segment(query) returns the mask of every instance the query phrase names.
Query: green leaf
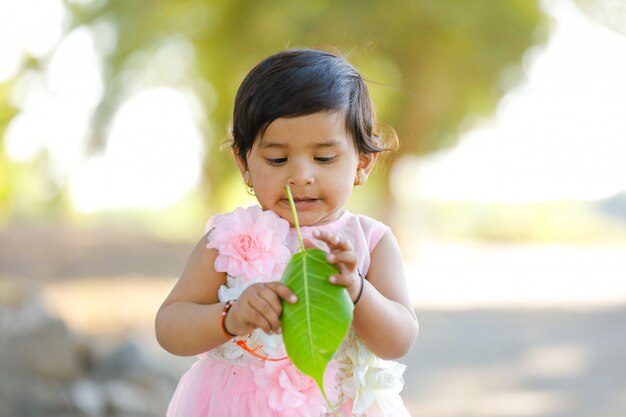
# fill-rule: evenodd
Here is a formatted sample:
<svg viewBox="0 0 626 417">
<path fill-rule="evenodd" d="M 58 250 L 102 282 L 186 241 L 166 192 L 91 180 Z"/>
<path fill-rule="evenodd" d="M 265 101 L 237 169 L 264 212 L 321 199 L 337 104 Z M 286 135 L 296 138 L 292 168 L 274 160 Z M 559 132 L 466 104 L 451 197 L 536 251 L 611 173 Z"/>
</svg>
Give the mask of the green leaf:
<svg viewBox="0 0 626 417">
<path fill-rule="evenodd" d="M 332 284 L 328 280 L 330 276 L 339 273 L 336 267 L 325 259 L 327 255 L 322 249 L 310 248 L 293 255 L 283 274 L 281 281 L 295 293 L 299 301 L 295 304 L 283 303 L 283 310 L 281 322 L 284 343 L 289 357 L 298 369 L 315 380 L 328 403 L 328 400 L 323 388 L 323 376 L 329 362 L 347 334 L 352 321 L 354 307 L 345 287 Z M 296 214 L 294 220 L 302 247 L 302 240 Z M 288 189 L 288 195 L 295 213 L 290 191 Z"/>
<path fill-rule="evenodd" d="M 297 304 L 283 303 L 282 325 L 283 339 L 289 357 L 300 371 L 312 377 L 317 383 L 326 398 L 323 386 L 323 376 L 328 363 L 348 332 L 353 316 L 353 304 L 345 288 L 331 284 L 328 280 L 329 276 L 338 273 L 336 267 L 326 261 L 326 253 L 319 249 L 309 249 L 294 255 L 288 265 L 283 275 L 282 282 L 292 290 L 298 298 Z"/>
</svg>

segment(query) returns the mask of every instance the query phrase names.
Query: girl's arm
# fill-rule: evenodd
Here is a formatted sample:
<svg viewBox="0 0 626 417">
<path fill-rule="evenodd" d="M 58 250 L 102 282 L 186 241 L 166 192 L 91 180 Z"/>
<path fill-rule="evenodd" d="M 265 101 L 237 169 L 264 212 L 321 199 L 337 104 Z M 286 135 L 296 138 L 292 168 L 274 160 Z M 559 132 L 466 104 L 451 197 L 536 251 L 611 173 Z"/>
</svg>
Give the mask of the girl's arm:
<svg viewBox="0 0 626 417">
<path fill-rule="evenodd" d="M 226 273 L 215 271 L 214 265 L 218 252 L 214 249 L 206 249 L 207 234 L 196 245 L 179 280 L 158 311 L 155 320 L 156 337 L 161 346 L 171 353 L 182 356 L 190 356 L 205 352 L 227 341 L 221 326 L 221 315 L 225 304 L 219 302 L 218 293 L 219 287 L 226 282 Z M 294 294 L 285 286 L 278 282 L 252 284 L 242 293 L 227 315 L 225 322 L 226 329 L 234 335 L 243 336 L 260 327 L 267 333 L 280 333 L 280 316 L 282 312 L 281 298 L 293 304 L 297 301 Z"/>
<path fill-rule="evenodd" d="M 411 302 L 404 274 L 403 264 L 398 244 L 392 233 L 388 231 L 379 242 L 371 254 L 371 264 L 366 278 L 363 282 L 364 286 L 361 297 L 355 308 L 353 325 L 362 339 L 375 354 L 384 359 L 395 359 L 406 355 L 414 344 L 418 331 L 418 323 Z"/>
<path fill-rule="evenodd" d="M 156 336 L 159 343 L 162 347 L 171 353 L 182 356 L 190 356 L 204 352 L 223 343 L 227 340 L 220 329 L 220 316 L 224 305 L 218 302 L 218 288 L 225 283 L 226 277 L 225 273 L 216 272 L 213 266 L 218 253 L 215 249 L 206 249 L 207 234 L 195 246 L 190 256 L 183 272 L 176 284 L 157 312 L 155 323 Z"/>
<path fill-rule="evenodd" d="M 363 289 L 359 300 L 355 307 L 353 325 L 363 340 L 376 355 L 384 359 L 396 359 L 407 354 L 417 337 L 418 323 L 412 308 L 404 275 L 403 265 L 398 244 L 392 233 L 388 231 L 381 239 L 371 254 L 371 263 L 367 276 L 363 281 Z M 346 287 L 351 298 L 355 300 L 361 290 L 361 281 L 356 267 L 357 261 L 355 252 L 350 243 L 331 234 L 317 231 L 314 236 L 326 242 L 331 252 L 327 259 L 338 266 L 341 275 L 331 278 L 331 282 Z"/>
</svg>

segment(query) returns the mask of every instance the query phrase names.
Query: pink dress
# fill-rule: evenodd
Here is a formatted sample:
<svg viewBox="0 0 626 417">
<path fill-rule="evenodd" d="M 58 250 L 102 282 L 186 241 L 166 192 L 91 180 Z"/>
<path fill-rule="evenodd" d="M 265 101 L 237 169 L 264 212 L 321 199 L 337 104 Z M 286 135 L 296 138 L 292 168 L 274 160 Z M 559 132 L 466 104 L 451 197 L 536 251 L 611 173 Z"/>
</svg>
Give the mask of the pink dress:
<svg viewBox="0 0 626 417">
<path fill-rule="evenodd" d="M 318 417 L 327 415 L 381 417 L 410 417 L 400 398 L 405 366 L 399 363 L 380 359 L 370 351 L 352 328 L 325 371 L 324 388 L 335 409 L 329 409 L 314 381 L 300 372 L 290 360 L 266 361 L 254 357 L 230 341 L 199 356 L 199 360 L 182 376 L 167 410 L 167 417 Z M 279 279 L 283 269 L 263 261 L 257 253 L 245 252 L 243 258 L 236 255 L 220 257 L 222 253 L 233 253 L 231 242 L 235 241 L 246 250 L 253 250 L 256 244 L 272 256 L 267 258 L 283 260 L 299 250 L 296 231 L 274 213 L 255 206 L 212 217 L 207 224 L 209 247 L 216 247 L 220 254 L 216 262 L 216 270 L 227 270 L 227 283 L 218 291 L 221 303 L 236 298 L 252 283 Z M 366 277 L 370 263 L 370 254 L 389 228 L 384 224 L 366 216 L 352 214 L 345 210 L 338 219 L 322 226 L 301 228 L 303 236 L 311 238 L 315 229 L 334 233 L 351 242 L 357 254 L 359 271 Z M 286 356 L 281 335 L 268 335 L 258 329 L 249 337 L 248 346 L 262 346 L 258 353 L 274 358 Z M 245 262 L 240 259 L 254 259 L 256 263 Z M 273 241 L 267 239 L 266 233 L 273 234 Z M 316 241 L 321 246 L 326 249 L 324 242 Z"/>
</svg>

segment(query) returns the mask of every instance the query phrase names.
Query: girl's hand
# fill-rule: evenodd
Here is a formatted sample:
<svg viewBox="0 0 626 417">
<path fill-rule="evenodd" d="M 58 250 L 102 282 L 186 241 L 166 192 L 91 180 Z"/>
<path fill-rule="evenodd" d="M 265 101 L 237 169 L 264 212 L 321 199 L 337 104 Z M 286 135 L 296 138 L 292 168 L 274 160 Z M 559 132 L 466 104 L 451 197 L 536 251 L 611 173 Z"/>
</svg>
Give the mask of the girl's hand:
<svg viewBox="0 0 626 417">
<path fill-rule="evenodd" d="M 253 284 L 245 290 L 234 304 L 228 313 L 225 320 L 225 327 L 229 332 L 238 336 L 244 336 L 259 328 L 269 334 L 280 333 L 281 329 L 280 322 L 280 317 L 282 313 L 282 309 L 281 298 L 292 304 L 298 300 L 290 289 L 280 282 L 279 281 Z"/>
<path fill-rule="evenodd" d="M 316 230 L 313 235 L 316 238 L 323 241 L 328 245 L 330 252 L 327 256 L 327 260 L 338 267 L 340 274 L 329 277 L 330 283 L 345 286 L 352 300 L 355 301 L 361 289 L 362 282 L 357 269 L 357 258 L 352 244 L 336 235 L 327 232 Z"/>
</svg>

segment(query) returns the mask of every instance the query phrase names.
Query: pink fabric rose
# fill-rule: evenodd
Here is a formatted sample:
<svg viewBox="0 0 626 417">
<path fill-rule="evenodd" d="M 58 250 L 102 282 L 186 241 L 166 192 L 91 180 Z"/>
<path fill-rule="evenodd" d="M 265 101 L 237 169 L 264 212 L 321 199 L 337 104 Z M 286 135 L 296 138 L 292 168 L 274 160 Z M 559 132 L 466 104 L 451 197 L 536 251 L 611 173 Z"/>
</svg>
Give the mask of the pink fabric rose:
<svg viewBox="0 0 626 417">
<path fill-rule="evenodd" d="M 261 389 L 267 392 L 269 400 L 269 407 L 284 417 L 318 417 L 329 411 L 322 394 L 314 380 L 310 377 L 300 372 L 290 359 L 276 362 L 266 361 L 258 366 L 252 367 L 255 384 Z M 335 378 L 338 368 L 338 363 L 334 360 L 329 363 L 324 376 L 324 388 L 327 395 L 332 404 L 336 403 L 338 397 L 335 387 Z"/>
<path fill-rule="evenodd" d="M 225 272 L 234 277 L 242 276 L 246 281 L 254 279 L 262 281 L 268 281 L 280 277 L 292 254 L 285 244 L 289 233 L 289 223 L 271 211 L 264 211 L 258 206 L 252 206 L 245 209 L 239 208 L 228 214 L 217 216 L 213 222 L 214 230 L 210 235 L 207 247 L 217 249 L 219 253 L 215 261 L 214 268 L 219 272 Z"/>
</svg>

